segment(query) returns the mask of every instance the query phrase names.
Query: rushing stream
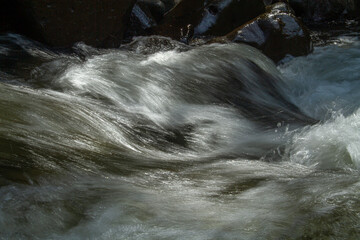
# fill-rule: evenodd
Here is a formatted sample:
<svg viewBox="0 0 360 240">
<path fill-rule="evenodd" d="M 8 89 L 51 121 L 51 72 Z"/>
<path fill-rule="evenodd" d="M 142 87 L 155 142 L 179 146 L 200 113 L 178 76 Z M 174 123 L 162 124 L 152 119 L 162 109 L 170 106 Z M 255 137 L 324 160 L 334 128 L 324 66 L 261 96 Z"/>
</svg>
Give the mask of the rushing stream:
<svg viewBox="0 0 360 240">
<path fill-rule="evenodd" d="M 323 46 L 316 47 L 314 53 L 306 57 L 289 58 L 277 67 L 257 50 L 242 44 L 212 45 L 192 47 L 161 37 L 140 38 L 115 50 L 98 50 L 79 43 L 71 52 L 52 50 L 17 35 L 0 35 L 0 239 L 359 239 L 360 235 L 360 41 L 357 36 L 341 36 Z"/>
</svg>

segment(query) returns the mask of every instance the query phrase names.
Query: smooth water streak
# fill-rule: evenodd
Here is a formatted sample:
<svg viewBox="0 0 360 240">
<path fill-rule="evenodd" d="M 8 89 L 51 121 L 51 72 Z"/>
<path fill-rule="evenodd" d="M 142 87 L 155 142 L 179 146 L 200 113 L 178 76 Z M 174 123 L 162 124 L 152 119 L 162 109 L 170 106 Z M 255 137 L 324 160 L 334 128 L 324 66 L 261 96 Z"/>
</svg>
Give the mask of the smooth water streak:
<svg viewBox="0 0 360 240">
<path fill-rule="evenodd" d="M 360 139 L 357 130 L 359 126 L 358 81 L 359 40 L 354 39 L 346 44 L 318 47 L 312 55 L 293 59 L 278 67 L 254 48 L 235 44 L 192 47 L 161 37 L 140 38 L 115 50 L 99 50 L 79 43 L 69 52 L 56 52 L 17 35 L 0 36 L 0 230 L 2 238 L 21 239 L 258 239 L 336 238 L 350 239 L 359 237 L 359 193 Z"/>
</svg>

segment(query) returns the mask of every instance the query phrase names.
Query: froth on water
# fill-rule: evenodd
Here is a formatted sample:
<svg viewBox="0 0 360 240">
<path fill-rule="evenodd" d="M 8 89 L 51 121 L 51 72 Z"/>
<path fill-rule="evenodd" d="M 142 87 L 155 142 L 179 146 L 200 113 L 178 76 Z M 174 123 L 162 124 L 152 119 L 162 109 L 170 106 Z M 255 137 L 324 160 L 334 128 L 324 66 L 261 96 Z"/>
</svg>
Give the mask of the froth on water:
<svg viewBox="0 0 360 240">
<path fill-rule="evenodd" d="M 139 38 L 119 49 L 99 50 L 79 43 L 70 51 L 54 51 L 17 35 L 1 35 L 0 41 L 0 230 L 2 237 L 16 239 L 236 239 L 322 238 L 326 232 L 336 238 L 353 238 L 358 236 L 359 185 L 358 180 L 359 155 L 357 130 L 359 119 L 356 90 L 358 86 L 356 68 L 359 57 L 358 45 L 320 47 L 308 58 L 296 58 L 278 67 L 254 48 L 238 44 L 220 44 L 192 47 L 161 37 Z M 346 54 L 351 67 L 328 57 Z M 330 63 L 338 68 L 325 70 Z"/>
</svg>

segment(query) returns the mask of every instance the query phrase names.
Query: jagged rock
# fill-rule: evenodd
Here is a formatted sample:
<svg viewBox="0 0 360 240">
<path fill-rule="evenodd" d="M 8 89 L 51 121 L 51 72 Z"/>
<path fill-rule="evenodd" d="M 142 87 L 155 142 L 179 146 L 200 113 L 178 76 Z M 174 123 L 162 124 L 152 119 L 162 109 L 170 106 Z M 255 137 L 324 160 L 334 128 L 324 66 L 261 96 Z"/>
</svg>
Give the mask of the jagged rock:
<svg viewBox="0 0 360 240">
<path fill-rule="evenodd" d="M 360 17 L 360 0 L 289 0 L 290 5 L 295 10 L 296 14 L 302 18 L 305 22 L 310 23 L 319 23 L 327 21 L 336 20 L 343 18 L 356 18 Z"/>
<path fill-rule="evenodd" d="M 160 25 L 154 29 L 154 33 L 159 35 L 166 36 L 179 40 L 181 37 L 181 28 L 186 28 L 190 23 L 194 28 L 194 35 L 199 36 L 204 35 L 221 36 L 229 32 L 233 29 L 256 17 L 265 11 L 265 4 L 263 0 L 182 0 L 169 12 L 165 15 L 161 25 Z"/>
<path fill-rule="evenodd" d="M 294 16 L 293 11 L 287 3 L 277 3 L 268 7 L 267 12 L 261 15 L 252 21 L 245 24 L 228 34 L 223 38 L 218 39 L 215 41 L 229 41 L 249 44 L 261 50 L 266 55 L 276 62 L 282 59 L 287 55 L 298 56 L 305 55 L 311 52 L 313 48 L 309 32 L 303 24 Z"/>
<path fill-rule="evenodd" d="M 127 26 L 131 11 L 136 0 L 105 0 L 107 1 L 99 0 L 40 0 L 15 0 L 17 11 L 22 11 L 16 17 L 21 19 L 23 27 L 27 30 L 19 33 L 25 34 L 35 39 L 51 46 L 60 47 L 70 47 L 75 43 L 81 41 L 89 45 L 97 47 L 115 47 L 120 45 L 125 30 Z M 6 2 L 14 0 L 1 0 Z"/>
</svg>

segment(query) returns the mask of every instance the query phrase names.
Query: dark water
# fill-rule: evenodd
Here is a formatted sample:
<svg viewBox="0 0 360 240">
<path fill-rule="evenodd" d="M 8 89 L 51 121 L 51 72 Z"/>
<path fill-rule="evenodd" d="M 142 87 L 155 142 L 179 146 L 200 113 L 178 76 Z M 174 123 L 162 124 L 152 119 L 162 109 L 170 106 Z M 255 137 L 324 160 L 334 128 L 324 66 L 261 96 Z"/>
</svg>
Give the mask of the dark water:
<svg viewBox="0 0 360 240">
<path fill-rule="evenodd" d="M 141 38 L 116 50 L 98 50 L 78 43 L 70 53 L 53 51 L 17 35 L 1 35 L 0 43 L 0 238 L 7 239 L 358 239 L 360 235 L 360 183 L 359 179 L 360 157 L 360 42 L 358 36 L 342 35 L 328 43 L 316 48 L 314 53 L 306 57 L 288 59 L 278 67 L 256 50 L 245 45 L 235 44 L 191 47 L 159 37 Z"/>
</svg>

